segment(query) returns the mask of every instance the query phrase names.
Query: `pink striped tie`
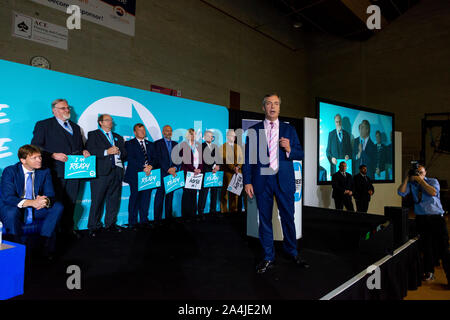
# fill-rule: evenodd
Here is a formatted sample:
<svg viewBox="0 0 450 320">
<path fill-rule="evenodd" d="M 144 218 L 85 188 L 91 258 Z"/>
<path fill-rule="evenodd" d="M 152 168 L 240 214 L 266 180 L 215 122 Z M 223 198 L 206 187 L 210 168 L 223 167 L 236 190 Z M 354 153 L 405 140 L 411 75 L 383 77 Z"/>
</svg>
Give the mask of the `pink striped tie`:
<svg viewBox="0 0 450 320">
<path fill-rule="evenodd" d="M 269 147 L 270 167 L 275 171 L 276 171 L 278 166 L 277 160 L 278 142 L 277 131 L 274 127 L 274 122 L 270 122 L 271 128 L 270 127 L 269 140 Z"/>
</svg>

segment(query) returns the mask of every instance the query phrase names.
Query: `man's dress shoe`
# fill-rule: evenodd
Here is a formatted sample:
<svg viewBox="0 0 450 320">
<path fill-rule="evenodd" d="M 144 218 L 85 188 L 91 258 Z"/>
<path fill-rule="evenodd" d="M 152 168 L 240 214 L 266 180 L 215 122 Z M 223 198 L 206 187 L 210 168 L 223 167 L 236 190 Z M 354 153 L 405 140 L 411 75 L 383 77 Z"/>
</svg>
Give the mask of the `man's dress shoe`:
<svg viewBox="0 0 450 320">
<path fill-rule="evenodd" d="M 273 268 L 274 264 L 274 261 L 266 260 L 264 260 L 258 264 L 256 270 L 258 274 L 262 274 L 266 272 L 269 269 Z"/>
<path fill-rule="evenodd" d="M 300 268 L 304 268 L 306 269 L 310 267 L 310 266 L 305 260 L 300 257 L 300 255 L 296 255 L 298 256 L 292 257 L 292 259 L 296 265 L 297 264 Z"/>
</svg>

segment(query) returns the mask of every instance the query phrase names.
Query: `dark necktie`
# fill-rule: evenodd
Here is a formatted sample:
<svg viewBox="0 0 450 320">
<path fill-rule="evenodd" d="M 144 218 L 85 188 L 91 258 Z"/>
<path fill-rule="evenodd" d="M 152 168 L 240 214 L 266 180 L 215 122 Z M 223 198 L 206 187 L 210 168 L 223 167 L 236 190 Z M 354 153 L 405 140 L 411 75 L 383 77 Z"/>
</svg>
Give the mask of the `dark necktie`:
<svg viewBox="0 0 450 320">
<path fill-rule="evenodd" d="M 140 141 L 141 148 L 143 153 L 144 153 L 145 161 L 144 165 L 148 165 L 149 164 L 149 160 L 147 154 L 144 144 L 144 141 Z"/>
<path fill-rule="evenodd" d="M 171 152 L 172 146 L 171 141 L 164 140 L 166 141 L 166 145 L 168 150 L 169 156 L 170 165 L 172 165 L 171 156 Z"/>
<path fill-rule="evenodd" d="M 342 131 L 339 131 L 339 140 L 342 141 Z"/>
<path fill-rule="evenodd" d="M 28 176 L 26 182 L 25 199 L 29 200 L 33 200 L 33 189 L 32 176 L 33 172 L 27 172 Z M 31 207 L 27 207 L 25 211 L 26 213 L 25 224 L 31 224 L 33 221 L 33 208 Z"/>
<path fill-rule="evenodd" d="M 67 131 L 72 135 L 73 135 L 73 131 L 72 130 L 69 126 L 67 121 L 65 121 L 64 124 L 64 126 L 66 130 Z"/>
</svg>

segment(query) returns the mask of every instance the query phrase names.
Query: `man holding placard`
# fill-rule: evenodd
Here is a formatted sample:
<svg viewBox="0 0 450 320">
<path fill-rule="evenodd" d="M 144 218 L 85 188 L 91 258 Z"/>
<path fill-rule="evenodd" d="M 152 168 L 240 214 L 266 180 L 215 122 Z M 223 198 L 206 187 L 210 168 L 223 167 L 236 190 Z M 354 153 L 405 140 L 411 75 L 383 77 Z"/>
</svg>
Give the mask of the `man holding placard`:
<svg viewBox="0 0 450 320">
<path fill-rule="evenodd" d="M 128 226 L 134 230 L 138 224 L 138 213 L 139 215 L 139 225 L 145 227 L 149 226 L 148 214 L 152 189 L 138 190 L 138 172 L 144 172 L 146 176 L 150 176 L 152 170 L 155 166 L 155 162 L 156 160 L 154 147 L 152 143 L 145 139 L 146 135 L 146 130 L 144 125 L 138 122 L 133 129 L 135 138 L 124 143 L 127 154 L 128 163 L 123 180 L 130 185 L 130 195 L 128 209 Z"/>
<path fill-rule="evenodd" d="M 124 146 L 124 140 L 122 136 L 112 132 L 113 124 L 112 116 L 106 114 L 98 116 L 98 122 L 100 129 L 88 132 L 87 148 L 89 152 L 97 157 L 97 177 L 91 180 L 91 204 L 88 223 L 89 235 L 95 237 L 98 230 L 102 227 L 101 220 L 105 203 L 106 203 L 105 226 L 108 231 L 120 232 L 121 228 L 116 225 L 117 217 L 120 205 L 123 173 L 124 172 L 123 163 L 127 156 L 127 152 Z"/>
<path fill-rule="evenodd" d="M 176 177 L 177 166 L 173 163 L 171 154 L 177 143 L 171 139 L 172 135 L 172 129 L 170 125 L 165 125 L 162 130 L 163 138 L 156 141 L 154 143 L 155 150 L 157 159 L 156 158 L 157 165 L 161 170 L 161 180 L 170 175 Z M 154 221 L 158 223 L 162 220 L 163 205 L 165 208 L 165 220 L 172 219 L 172 212 L 173 192 L 168 192 L 165 187 L 164 183 L 161 183 L 161 186 L 157 189 L 154 201 Z"/>
<path fill-rule="evenodd" d="M 233 176 L 242 174 L 242 165 L 244 161 L 242 150 L 240 146 L 236 142 L 235 144 L 236 134 L 232 128 L 227 131 L 226 137 L 227 141 L 223 144 L 220 150 L 221 152 L 221 158 L 224 164 L 223 168 L 224 174 L 223 184 L 221 196 L 221 213 L 232 212 L 238 212 L 238 205 L 239 195 L 228 191 L 228 188 L 231 182 L 232 182 Z"/>
<path fill-rule="evenodd" d="M 220 179 L 218 172 L 220 171 L 220 166 L 216 162 L 216 155 L 220 157 L 220 153 L 217 145 L 212 143 L 213 135 L 212 131 L 207 130 L 204 134 L 204 138 L 205 142 L 202 144 L 203 158 L 203 171 L 205 172 L 204 183 L 204 188 L 203 186 L 199 193 L 199 198 L 198 211 L 200 219 L 204 220 L 204 216 L 203 216 L 207 198 L 208 191 L 210 195 L 210 207 L 209 214 L 217 214 L 216 206 L 217 208 L 217 196 L 218 190 L 217 186 L 212 187 L 208 187 L 207 175 L 211 176 L 211 178 L 217 178 L 217 180 L 221 180 L 220 183 L 223 182 L 223 171 Z"/>
<path fill-rule="evenodd" d="M 34 129 L 31 144 L 41 148 L 43 160 L 43 165 L 50 168 L 52 176 L 56 199 L 62 203 L 64 207 L 64 212 L 61 221 L 61 225 L 62 231 L 68 235 L 75 234 L 73 230 L 74 226 L 73 216 L 80 183 L 80 179 L 65 179 L 65 164 L 68 160 L 69 155 L 82 155 L 86 158 L 90 156 L 89 151 L 85 148 L 80 127 L 75 123 L 70 120 L 71 114 L 71 109 L 66 99 L 55 99 L 51 105 L 54 117 L 37 122 Z"/>
<path fill-rule="evenodd" d="M 195 141 L 195 131 L 191 127 L 186 134 L 186 141 L 183 141 L 180 146 L 181 151 L 180 155 L 182 160 L 182 164 L 181 168 L 185 172 L 186 182 L 182 197 L 182 217 L 188 221 L 196 214 L 197 208 L 197 192 L 201 186 L 203 176 L 202 172 L 203 168 L 201 149 L 201 145 Z"/>
</svg>

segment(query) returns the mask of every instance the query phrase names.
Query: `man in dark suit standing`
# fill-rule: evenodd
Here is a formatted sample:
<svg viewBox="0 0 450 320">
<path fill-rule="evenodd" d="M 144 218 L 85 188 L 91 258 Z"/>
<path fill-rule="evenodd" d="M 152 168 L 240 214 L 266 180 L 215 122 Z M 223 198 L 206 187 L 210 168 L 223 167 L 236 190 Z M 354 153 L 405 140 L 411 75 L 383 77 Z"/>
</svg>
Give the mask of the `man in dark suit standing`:
<svg viewBox="0 0 450 320">
<path fill-rule="evenodd" d="M 344 206 L 349 211 L 354 211 L 352 200 L 353 188 L 353 182 L 352 175 L 346 172 L 347 168 L 347 164 L 343 160 L 339 165 L 339 171 L 332 175 L 332 196 L 335 202 L 335 209 L 342 210 Z"/>
<path fill-rule="evenodd" d="M 127 158 L 128 164 L 125 172 L 124 181 L 130 185 L 130 195 L 128 209 L 129 216 L 128 221 L 129 227 L 135 230 L 138 223 L 138 215 L 139 213 L 140 226 L 147 227 L 149 223 L 148 214 L 152 189 L 138 191 L 138 172 L 144 171 L 148 177 L 155 166 L 155 153 L 153 143 L 152 143 L 145 139 L 146 135 L 146 130 L 144 125 L 139 123 L 134 126 L 134 129 L 135 138 L 124 143 L 127 154 Z"/>
<path fill-rule="evenodd" d="M 367 175 L 367 169 L 366 165 L 360 165 L 359 170 L 361 171 L 353 177 L 354 184 L 354 191 L 353 196 L 355 200 L 358 212 L 362 212 L 366 213 L 368 210 L 369 203 L 372 196 L 374 192 L 374 188 L 372 184 L 371 180 Z"/>
<path fill-rule="evenodd" d="M 374 179 L 382 179 L 381 174 L 381 172 L 385 171 L 385 174 L 384 179 L 388 179 L 388 172 L 386 172 L 386 165 L 387 151 L 386 147 L 382 142 L 381 132 L 377 130 L 375 135 L 376 139 L 376 149 L 375 170 L 375 174 Z"/>
<path fill-rule="evenodd" d="M 54 234 L 55 229 L 59 221 L 63 211 L 63 205 L 59 202 L 55 202 L 55 195 L 52 183 L 51 173 L 49 169 L 41 169 L 42 163 L 41 152 L 38 147 L 31 145 L 23 145 L 18 152 L 19 162 L 4 169 L 1 180 L 0 213 L 0 219 L 3 223 L 7 233 L 12 234 L 15 241 L 21 243 L 22 224 L 31 224 L 35 220 L 43 220 L 42 227 L 40 233 L 44 247 L 44 254 L 48 255 L 54 249 L 50 240 Z"/>
<path fill-rule="evenodd" d="M 204 134 L 204 138 L 205 142 L 202 144 L 203 164 L 203 173 L 210 172 L 215 173 L 220 170 L 220 166 L 216 162 L 216 156 L 220 158 L 220 152 L 217 145 L 212 143 L 213 133 L 207 129 Z M 207 198 L 208 192 L 210 193 L 210 207 L 209 214 L 217 214 L 216 206 L 217 208 L 217 196 L 219 188 L 215 187 L 207 188 L 202 187 L 199 193 L 198 208 L 199 219 L 205 220 L 203 216 Z M 202 179 L 205 180 L 205 177 Z"/>
<path fill-rule="evenodd" d="M 390 144 L 385 147 L 385 165 L 386 175 L 386 179 L 392 179 L 393 158 L 393 131 L 391 131 L 390 134 Z"/>
<path fill-rule="evenodd" d="M 120 232 L 121 228 L 116 225 L 117 217 L 120 205 L 123 173 L 123 163 L 127 157 L 127 153 L 124 146 L 124 140 L 122 136 L 112 132 L 113 124 L 112 116 L 106 114 L 98 116 L 98 122 L 100 129 L 88 132 L 87 148 L 91 154 L 96 155 L 96 161 L 97 177 L 91 180 L 91 205 L 89 214 L 88 227 L 90 236 L 96 236 L 96 232 L 102 227 L 101 220 L 105 203 L 106 203 L 105 226 L 108 231 Z"/>
<path fill-rule="evenodd" d="M 278 94 L 274 93 L 264 96 L 262 107 L 265 114 L 265 120 L 251 127 L 248 131 L 246 142 L 245 162 L 243 168 L 243 176 L 246 194 L 252 199 L 255 195 L 259 214 L 259 236 L 264 252 L 264 259 L 257 266 L 257 273 L 264 273 L 273 266 L 275 257 L 273 238 L 272 217 L 274 196 L 276 198 L 284 237 L 284 250 L 293 261 L 301 267 L 309 266 L 299 255 L 297 249 L 296 231 L 294 221 L 295 205 L 294 207 L 295 180 L 293 160 L 301 160 L 304 154 L 295 129 L 291 126 L 282 122 L 278 118 L 280 111 L 281 100 Z"/>
<path fill-rule="evenodd" d="M 338 159 L 342 159 L 349 160 L 351 155 L 352 155 L 352 151 L 349 133 L 342 128 L 342 118 L 340 114 L 336 114 L 334 118 L 335 124 L 336 129 L 329 132 L 328 138 L 328 142 L 326 151 L 326 155 L 330 163 L 330 174 L 333 175 L 336 171 L 336 167 Z"/>
<path fill-rule="evenodd" d="M 171 140 L 172 134 L 172 129 L 170 125 L 165 125 L 162 130 L 163 138 L 154 142 L 156 158 L 157 158 L 156 162 L 161 170 L 161 181 L 162 179 L 161 187 L 157 188 L 154 203 L 154 219 L 156 223 L 160 222 L 162 218 L 163 207 L 165 204 L 165 220 L 172 219 L 172 210 L 173 192 L 166 194 L 163 179 L 170 174 L 175 176 L 178 169 L 178 167 L 173 163 L 171 155 L 173 149 L 177 144 L 177 142 Z"/>
<path fill-rule="evenodd" d="M 353 172 L 356 172 L 361 164 L 365 164 L 367 167 L 367 175 L 372 179 L 374 178 L 375 170 L 376 149 L 375 145 L 370 138 L 370 123 L 366 120 L 362 120 L 359 127 L 360 136 L 354 139 L 353 150 Z"/>
<path fill-rule="evenodd" d="M 70 120 L 71 114 L 71 110 L 66 99 L 57 99 L 51 104 L 54 117 L 37 122 L 34 129 L 31 144 L 41 148 L 43 160 L 43 165 L 50 168 L 57 200 L 63 203 L 64 209 L 64 213 L 61 219 L 61 227 L 63 232 L 68 235 L 73 234 L 74 224 L 73 218 L 74 210 L 80 183 L 80 179 L 64 179 L 64 173 L 65 163 L 68 159 L 68 155 L 82 155 L 86 157 L 91 155 L 85 148 L 80 127 L 75 123 Z"/>
</svg>

